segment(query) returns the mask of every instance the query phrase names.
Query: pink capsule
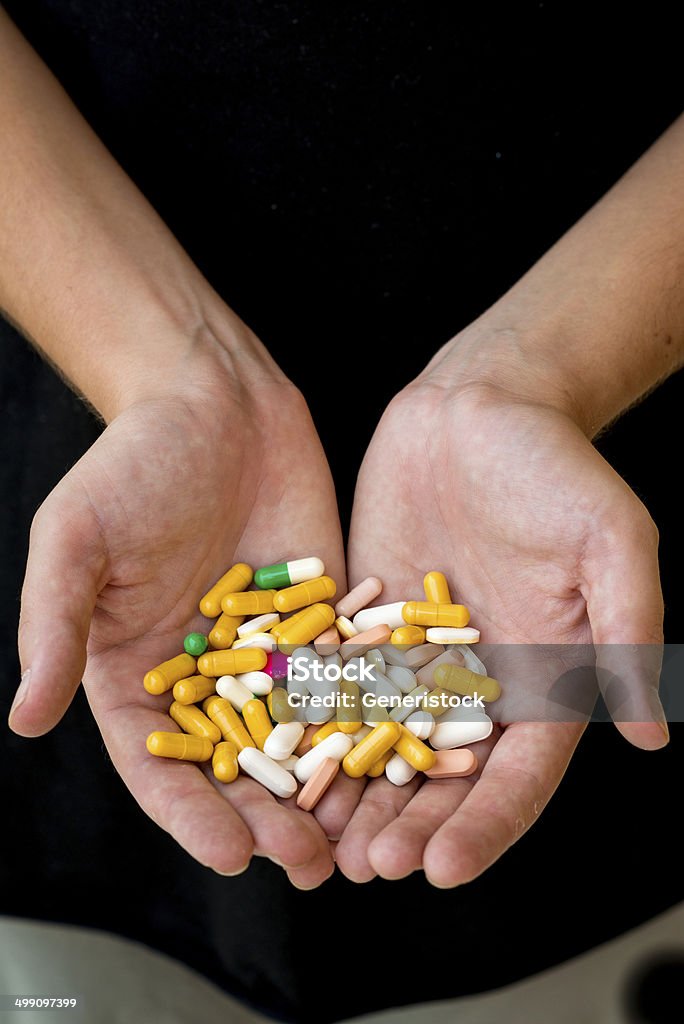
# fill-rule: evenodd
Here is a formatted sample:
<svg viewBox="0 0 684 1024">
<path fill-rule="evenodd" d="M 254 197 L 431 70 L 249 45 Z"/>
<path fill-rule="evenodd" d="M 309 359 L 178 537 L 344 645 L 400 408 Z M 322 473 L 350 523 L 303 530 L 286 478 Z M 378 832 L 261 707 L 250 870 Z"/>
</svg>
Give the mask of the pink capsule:
<svg viewBox="0 0 684 1024">
<path fill-rule="evenodd" d="M 277 680 L 286 678 L 288 673 L 288 656 L 280 651 L 276 651 L 267 654 L 266 664 L 262 671 L 270 675 L 272 679 Z"/>
</svg>

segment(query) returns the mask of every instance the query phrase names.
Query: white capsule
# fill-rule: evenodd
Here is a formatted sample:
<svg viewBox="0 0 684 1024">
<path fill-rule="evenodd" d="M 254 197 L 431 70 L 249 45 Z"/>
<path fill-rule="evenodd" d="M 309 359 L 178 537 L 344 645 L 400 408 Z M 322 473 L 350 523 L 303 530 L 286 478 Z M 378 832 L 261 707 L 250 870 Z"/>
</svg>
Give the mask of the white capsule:
<svg viewBox="0 0 684 1024">
<path fill-rule="evenodd" d="M 284 798 L 294 795 L 297 789 L 296 779 L 288 771 L 261 751 L 254 747 L 245 747 L 238 754 L 238 762 L 243 771 L 277 796 Z"/>
<path fill-rule="evenodd" d="M 235 678 L 244 685 L 256 696 L 265 696 L 269 694 L 273 688 L 273 678 L 263 671 L 249 671 L 251 672 L 237 674 Z"/>
<path fill-rule="evenodd" d="M 372 730 L 372 727 L 368 725 L 362 725 L 360 729 L 355 732 L 350 734 L 353 740 L 354 746 L 358 745 Z"/>
<path fill-rule="evenodd" d="M 306 783 L 321 763 L 328 757 L 340 763 L 354 746 L 352 736 L 336 732 L 327 737 L 301 757 L 295 767 L 295 777 L 302 783 Z"/>
<path fill-rule="evenodd" d="M 431 643 L 435 643 L 444 645 L 451 644 L 468 644 L 477 643 L 480 638 L 480 631 L 470 627 L 459 628 L 451 627 L 431 627 L 426 630 L 426 640 Z"/>
<path fill-rule="evenodd" d="M 375 667 L 381 674 L 386 674 L 386 663 L 382 651 L 378 648 L 374 648 L 366 653 L 364 657 L 366 663 Z"/>
<path fill-rule="evenodd" d="M 416 674 L 406 667 L 394 665 L 388 665 L 386 669 L 386 674 L 389 679 L 402 693 L 407 693 L 416 688 L 418 684 Z"/>
<path fill-rule="evenodd" d="M 237 631 L 238 638 L 244 638 L 254 633 L 268 632 L 272 627 L 280 622 L 280 615 L 276 612 L 270 612 L 255 617 L 238 626 Z"/>
<path fill-rule="evenodd" d="M 406 728 L 414 734 L 419 739 L 423 741 L 427 740 L 432 734 L 436 725 L 434 717 L 427 711 L 419 710 L 410 715 L 404 722 Z"/>
<path fill-rule="evenodd" d="M 492 732 L 493 724 L 487 715 L 480 713 L 478 718 L 455 720 L 451 718 L 446 721 L 441 720 L 447 715 L 451 716 L 453 712 L 450 710 L 440 717 L 430 738 L 430 743 L 433 748 L 439 750 L 456 748 L 460 746 L 469 745 L 487 739 Z M 452 709 L 457 712 L 462 709 Z"/>
<path fill-rule="evenodd" d="M 274 636 L 269 633 L 261 632 L 254 632 L 243 638 L 235 641 L 231 649 L 236 650 L 240 649 L 255 648 L 261 649 L 271 653 L 277 648 L 277 642 Z"/>
<path fill-rule="evenodd" d="M 280 762 L 290 757 L 293 752 L 298 745 L 304 733 L 304 725 L 293 720 L 292 722 L 277 724 L 267 738 L 264 744 L 264 753 L 274 760 Z"/>
<path fill-rule="evenodd" d="M 385 774 L 388 780 L 395 786 L 401 786 L 405 785 L 415 777 L 417 770 L 411 765 L 399 754 L 395 753 L 386 764 L 385 769 Z"/>
<path fill-rule="evenodd" d="M 352 620 L 355 628 L 361 633 L 372 628 L 377 625 L 385 624 L 392 630 L 406 625 L 401 612 L 406 602 L 402 601 L 363 609 L 356 614 Z"/>
<path fill-rule="evenodd" d="M 389 716 L 392 721 L 403 722 L 412 714 L 419 710 L 424 695 L 428 692 L 428 686 L 418 686 L 403 697 L 402 704 L 392 709 Z"/>
<path fill-rule="evenodd" d="M 325 573 L 325 566 L 322 560 L 317 557 L 309 557 L 287 562 L 287 571 L 292 585 L 310 581 L 324 575 Z"/>
<path fill-rule="evenodd" d="M 228 700 L 236 711 L 241 712 L 243 707 L 246 702 L 253 699 L 254 695 L 252 690 L 245 686 L 243 682 L 235 677 L 229 675 L 225 675 L 217 679 L 216 686 L 217 693 L 222 697 Z"/>
</svg>

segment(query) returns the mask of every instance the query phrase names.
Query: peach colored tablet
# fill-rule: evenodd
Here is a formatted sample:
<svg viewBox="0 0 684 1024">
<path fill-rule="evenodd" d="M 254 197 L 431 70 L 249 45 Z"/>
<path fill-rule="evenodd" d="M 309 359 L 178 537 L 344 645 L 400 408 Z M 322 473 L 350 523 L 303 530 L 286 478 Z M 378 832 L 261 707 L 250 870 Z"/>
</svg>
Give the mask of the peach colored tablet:
<svg viewBox="0 0 684 1024">
<path fill-rule="evenodd" d="M 476 756 L 469 748 L 459 748 L 461 749 L 436 750 L 436 758 L 433 767 L 424 773 L 429 779 L 463 777 L 471 774 L 476 771 L 478 764 Z"/>
<path fill-rule="evenodd" d="M 339 648 L 340 644 L 340 637 L 336 627 L 333 625 L 320 634 L 314 641 L 314 646 L 317 653 L 321 655 L 329 655 L 336 652 Z"/>
<path fill-rule="evenodd" d="M 345 662 L 352 657 L 363 655 L 373 648 L 380 646 L 389 642 L 392 631 L 388 625 L 380 624 L 347 640 L 341 646 L 339 652 Z M 438 645 L 428 645 L 433 648 Z"/>
<path fill-rule="evenodd" d="M 340 766 L 339 762 L 329 758 L 325 758 L 301 790 L 297 798 L 297 806 L 306 811 L 311 811 L 316 805 L 325 793 L 338 773 Z"/>
</svg>

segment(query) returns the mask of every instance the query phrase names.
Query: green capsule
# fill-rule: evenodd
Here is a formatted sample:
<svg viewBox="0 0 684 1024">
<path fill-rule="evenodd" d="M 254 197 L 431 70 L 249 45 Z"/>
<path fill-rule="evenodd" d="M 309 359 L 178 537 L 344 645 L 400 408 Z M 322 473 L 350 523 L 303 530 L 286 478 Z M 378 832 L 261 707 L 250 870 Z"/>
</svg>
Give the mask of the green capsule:
<svg viewBox="0 0 684 1024">
<path fill-rule="evenodd" d="M 184 640 L 184 649 L 187 654 L 197 657 L 205 653 L 208 646 L 208 639 L 205 635 L 198 632 L 194 632 L 187 635 Z"/>
<path fill-rule="evenodd" d="M 325 574 L 325 566 L 321 559 L 316 557 L 309 557 L 283 563 L 275 564 L 260 568 L 254 573 L 254 582 L 260 589 L 278 589 L 292 586 L 315 579 Z"/>
</svg>

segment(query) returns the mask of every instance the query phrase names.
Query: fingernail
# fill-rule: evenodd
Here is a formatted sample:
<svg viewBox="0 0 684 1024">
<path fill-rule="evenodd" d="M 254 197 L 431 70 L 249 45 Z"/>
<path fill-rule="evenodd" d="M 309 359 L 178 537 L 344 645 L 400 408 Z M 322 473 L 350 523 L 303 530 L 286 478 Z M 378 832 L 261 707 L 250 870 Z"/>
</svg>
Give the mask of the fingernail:
<svg viewBox="0 0 684 1024">
<path fill-rule="evenodd" d="M 28 694 L 31 672 L 30 668 L 23 672 L 19 686 L 16 692 L 15 697 L 10 710 L 9 717 L 11 718 L 12 716 L 24 702 Z"/>
</svg>

